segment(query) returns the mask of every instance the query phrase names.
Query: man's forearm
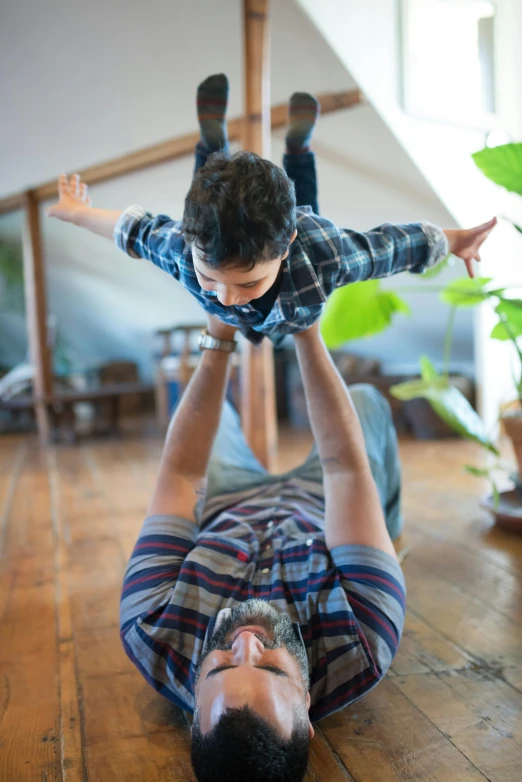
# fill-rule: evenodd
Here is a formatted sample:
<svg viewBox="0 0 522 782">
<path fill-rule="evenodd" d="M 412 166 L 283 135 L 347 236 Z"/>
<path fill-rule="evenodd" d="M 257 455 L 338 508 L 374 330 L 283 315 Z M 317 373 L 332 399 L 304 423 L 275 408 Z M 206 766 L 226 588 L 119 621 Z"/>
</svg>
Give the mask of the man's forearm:
<svg viewBox="0 0 522 782">
<path fill-rule="evenodd" d="M 186 390 L 170 424 L 166 439 L 162 462 L 169 472 L 185 478 L 195 484 L 205 476 L 214 439 L 219 425 L 230 368 L 230 354 L 218 351 L 204 350 L 197 368 Z"/>
<path fill-rule="evenodd" d="M 325 540 L 329 550 L 344 545 L 366 545 L 382 550 L 394 557 L 395 553 L 387 529 L 378 493 L 367 456 L 363 432 L 347 388 L 334 365 L 321 338 L 317 324 L 311 330 L 295 336 L 296 349 L 304 386 L 310 421 L 323 468 L 325 499 Z"/>
<path fill-rule="evenodd" d="M 148 509 L 148 515 L 174 515 L 196 522 L 195 506 L 202 487 L 202 480 L 206 475 L 211 452 L 220 421 L 231 361 L 231 353 L 215 350 L 205 350 L 177 409 L 168 429 L 156 485 Z M 236 329 L 208 315 L 209 327 L 207 332 L 217 340 L 233 341 Z"/>
<path fill-rule="evenodd" d="M 112 240 L 115 227 L 122 213 L 122 210 L 111 210 L 97 209 L 90 207 L 77 210 L 71 221 L 76 225 L 85 228 L 91 232 L 101 236 Z"/>
</svg>

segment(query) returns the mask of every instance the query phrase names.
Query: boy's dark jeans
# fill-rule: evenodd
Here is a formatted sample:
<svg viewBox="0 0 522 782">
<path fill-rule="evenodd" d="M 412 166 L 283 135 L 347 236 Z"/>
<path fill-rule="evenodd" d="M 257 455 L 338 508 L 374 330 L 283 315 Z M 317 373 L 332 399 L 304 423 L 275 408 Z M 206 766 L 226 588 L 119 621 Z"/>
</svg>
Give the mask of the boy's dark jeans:
<svg viewBox="0 0 522 782">
<path fill-rule="evenodd" d="M 315 163 L 315 156 L 313 152 L 309 151 L 302 154 L 285 154 L 283 157 L 283 163 L 284 169 L 291 180 L 295 183 L 296 199 L 297 206 L 310 206 L 312 210 L 315 214 L 319 214 L 319 210 L 317 198 L 317 181 Z M 195 171 L 198 171 L 206 162 L 211 153 L 201 141 L 196 145 L 195 160 Z"/>
<path fill-rule="evenodd" d="M 294 182 L 296 194 L 296 202 L 297 206 L 310 206 L 312 210 L 315 214 L 319 214 L 315 160 L 315 156 L 313 152 L 309 151 L 301 154 L 285 154 L 283 157 L 283 163 L 284 169 L 290 179 Z"/>
</svg>

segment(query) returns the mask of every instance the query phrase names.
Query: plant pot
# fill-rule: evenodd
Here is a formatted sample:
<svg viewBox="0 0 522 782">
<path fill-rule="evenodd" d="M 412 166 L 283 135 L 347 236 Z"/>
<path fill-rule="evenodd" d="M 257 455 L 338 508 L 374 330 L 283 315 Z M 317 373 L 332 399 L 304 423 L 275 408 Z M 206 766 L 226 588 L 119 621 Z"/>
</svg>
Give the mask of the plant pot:
<svg viewBox="0 0 522 782">
<path fill-rule="evenodd" d="M 508 415 L 502 416 L 502 423 L 509 438 L 511 439 L 517 460 L 519 475 L 522 475 L 522 414 L 516 415 Z"/>
</svg>

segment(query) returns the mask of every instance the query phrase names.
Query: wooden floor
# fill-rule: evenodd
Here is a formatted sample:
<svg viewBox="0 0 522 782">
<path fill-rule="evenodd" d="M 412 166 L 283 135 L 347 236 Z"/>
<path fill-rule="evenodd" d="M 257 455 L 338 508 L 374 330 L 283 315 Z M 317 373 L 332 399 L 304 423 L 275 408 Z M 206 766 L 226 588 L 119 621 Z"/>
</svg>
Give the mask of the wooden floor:
<svg viewBox="0 0 522 782">
<path fill-rule="evenodd" d="M 160 448 L 160 439 L 151 435 L 112 441 L 93 441 L 40 454 L 32 438 L 0 437 L 0 782 L 93 782 L 192 781 L 189 754 L 189 731 L 180 714 L 148 687 L 122 652 L 118 635 L 118 602 L 123 571 L 140 525 L 155 474 Z M 488 516 L 477 508 L 484 486 L 461 471 L 461 465 L 477 457 L 473 447 L 454 441 L 434 443 L 403 443 L 407 532 L 411 551 L 404 564 L 408 585 L 408 615 L 401 649 L 386 680 L 362 702 L 321 722 L 312 746 L 308 781 L 407 782 L 521 781 L 522 777 L 522 539 L 492 530 Z M 297 460 L 308 438 L 286 438 L 282 464 Z"/>
</svg>

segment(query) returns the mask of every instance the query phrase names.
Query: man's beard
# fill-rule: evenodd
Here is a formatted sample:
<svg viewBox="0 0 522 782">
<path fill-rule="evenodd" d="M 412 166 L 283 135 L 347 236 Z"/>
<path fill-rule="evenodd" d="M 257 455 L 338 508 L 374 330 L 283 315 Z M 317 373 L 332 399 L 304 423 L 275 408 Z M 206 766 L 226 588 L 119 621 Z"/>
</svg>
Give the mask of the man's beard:
<svg viewBox="0 0 522 782">
<path fill-rule="evenodd" d="M 267 634 L 254 633 L 268 651 L 283 647 L 297 660 L 305 687 L 308 692 L 310 681 L 307 654 L 302 642 L 296 633 L 288 616 L 280 612 L 264 600 L 258 599 L 251 599 L 234 607 L 229 615 L 224 617 L 218 628 L 208 643 L 198 663 L 193 684 L 197 684 L 203 662 L 210 653 L 216 650 L 229 651 L 232 647 L 232 636 L 235 631 L 244 626 L 257 625 L 263 628 Z"/>
</svg>

